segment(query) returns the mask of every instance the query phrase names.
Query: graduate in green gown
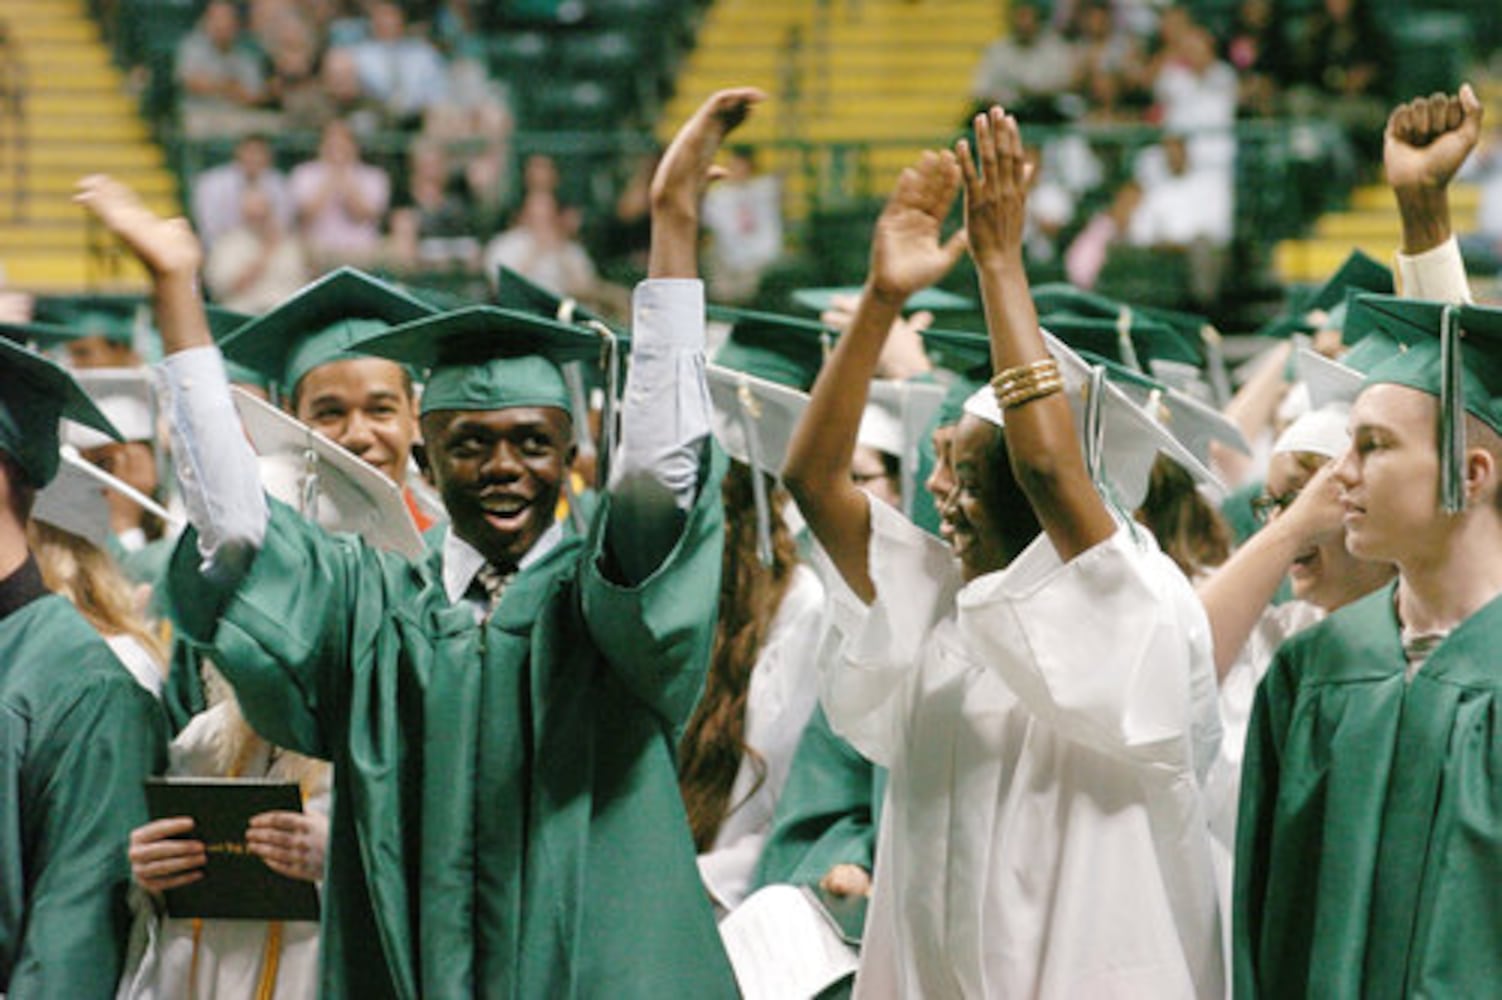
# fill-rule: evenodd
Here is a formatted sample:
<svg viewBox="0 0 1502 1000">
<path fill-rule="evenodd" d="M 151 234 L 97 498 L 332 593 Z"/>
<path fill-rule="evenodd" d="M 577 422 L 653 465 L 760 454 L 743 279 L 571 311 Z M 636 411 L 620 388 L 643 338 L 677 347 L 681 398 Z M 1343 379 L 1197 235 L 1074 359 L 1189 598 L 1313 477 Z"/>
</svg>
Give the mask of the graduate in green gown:
<svg viewBox="0 0 1502 1000">
<path fill-rule="evenodd" d="M 702 350 L 702 292 L 695 259 L 699 203 L 715 148 L 761 94 L 739 89 L 710 97 L 669 148 L 655 180 L 651 278 L 636 290 L 635 359 L 627 386 L 621 453 L 588 537 L 564 537 L 552 517 L 568 456 L 567 393 L 556 362 L 599 356 L 595 334 L 524 314 L 481 307 L 419 320 L 359 342 L 359 350 L 431 367 L 422 403 L 424 437 L 452 525 L 436 564 L 412 564 L 310 526 L 285 507 L 245 505 L 237 466 L 201 506 L 184 483 L 195 524 L 176 556 L 168 588 L 180 630 L 210 649 L 256 729 L 279 745 L 335 761 L 335 792 L 325 893 L 322 990 L 326 996 L 729 997 L 736 991 L 698 876 L 675 775 L 674 742 L 701 689 L 717 600 L 722 522 L 718 484 L 724 460 L 709 442 Z M 154 278 L 175 403 L 180 468 L 204 469 L 235 452 L 234 434 L 194 444 L 227 405 L 192 281 L 200 250 L 181 220 L 163 222 L 111 180 L 86 180 L 79 199 L 139 253 Z M 705 421 L 698 435 L 664 440 L 664 427 L 688 430 L 696 413 Z"/>
<path fill-rule="evenodd" d="M 1496 734 L 1502 682 L 1497 651 L 1502 623 L 1502 315 L 1494 309 L 1368 296 L 1356 300 L 1382 317 L 1381 331 L 1407 348 L 1371 369 L 1351 411 L 1352 446 L 1334 469 L 1345 507 L 1346 544 L 1355 557 L 1395 562 L 1399 579 L 1284 643 L 1256 696 L 1244 757 L 1233 903 L 1235 982 L 1237 996 L 1492 996 L 1502 978 L 1502 907 L 1496 889 L 1502 838 L 1497 779 L 1502 753 Z M 1386 165 L 1404 220 L 1401 267 L 1419 255 L 1444 254 L 1450 231 L 1445 186 L 1479 135 L 1480 105 L 1466 88 L 1460 98 L 1422 99 L 1395 112 L 1388 129 Z"/>
<path fill-rule="evenodd" d="M 109 424 L 66 373 L 45 359 L 0 337 L 0 993 L 15 998 L 112 997 L 123 957 L 128 921 L 125 898 L 130 872 L 123 852 L 130 828 L 146 817 L 142 780 L 163 765 L 165 729 L 158 705 L 117 660 L 103 640 L 64 598 L 47 592 L 26 543 L 26 521 L 36 490 L 50 482 L 58 468 L 58 420 L 61 414 L 114 434 Z"/>
</svg>

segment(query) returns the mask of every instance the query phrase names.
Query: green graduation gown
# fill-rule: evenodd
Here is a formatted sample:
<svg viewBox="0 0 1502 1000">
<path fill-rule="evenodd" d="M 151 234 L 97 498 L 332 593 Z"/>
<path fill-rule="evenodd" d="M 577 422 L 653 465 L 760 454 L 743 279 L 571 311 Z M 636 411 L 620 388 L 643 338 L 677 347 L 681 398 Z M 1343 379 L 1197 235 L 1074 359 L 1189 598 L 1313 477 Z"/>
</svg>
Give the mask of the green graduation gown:
<svg viewBox="0 0 1502 1000">
<path fill-rule="evenodd" d="M 63 597 L 47 594 L 0 618 L 0 992 L 16 1000 L 112 997 L 119 982 L 129 924 L 125 897 L 131 875 L 126 852 L 130 831 L 147 820 L 142 780 L 165 766 L 165 724 L 157 703 L 116 659 L 102 639 Z"/>
<path fill-rule="evenodd" d="M 1391 586 L 1341 610 L 1283 645 L 1259 690 L 1249 727 L 1240 804 L 1234 898 L 1235 993 L 1239 997 L 1469 997 L 1495 995 L 1502 981 L 1502 609 L 1502 598 L 1495 599 L 1458 626 L 1408 682 Z"/>
<path fill-rule="evenodd" d="M 197 569 L 196 539 L 188 532 L 169 575 L 170 602 L 182 633 L 200 641 L 236 689 L 246 716 L 269 741 L 334 762 L 335 794 L 324 902 L 322 992 L 327 997 L 731 997 L 736 988 L 698 872 L 676 779 L 674 743 L 702 688 L 718 600 L 723 516 L 719 501 L 723 459 L 717 451 L 674 549 L 651 576 L 633 587 L 612 583 L 604 530 L 611 502 L 605 497 L 589 538 L 568 537 L 513 579 L 486 626 L 477 626 L 470 606 L 449 604 L 434 568 L 375 551 L 350 536 L 330 536 L 275 503 L 265 542 L 236 591 L 213 601 Z"/>
<path fill-rule="evenodd" d="M 779 798 L 772 829 L 759 862 L 755 882 L 757 887 L 776 883 L 817 884 L 835 864 L 855 864 L 871 872 L 874 863 L 876 830 L 886 775 L 832 731 L 822 706 L 817 706 L 800 738 L 783 793 Z"/>
</svg>

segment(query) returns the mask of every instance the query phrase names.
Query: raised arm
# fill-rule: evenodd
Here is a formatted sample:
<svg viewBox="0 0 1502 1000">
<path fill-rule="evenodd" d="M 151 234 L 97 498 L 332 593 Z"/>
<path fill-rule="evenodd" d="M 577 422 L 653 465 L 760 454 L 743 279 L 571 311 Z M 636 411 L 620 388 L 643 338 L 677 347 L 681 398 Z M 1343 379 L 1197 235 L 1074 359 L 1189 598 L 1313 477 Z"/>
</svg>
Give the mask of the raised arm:
<svg viewBox="0 0 1502 1000">
<path fill-rule="evenodd" d="M 1342 530 L 1343 511 L 1337 482 L 1333 477 L 1334 462 L 1329 462 L 1313 475 L 1290 507 L 1245 542 L 1230 559 L 1196 589 L 1211 626 L 1217 677 L 1224 679 L 1294 561 L 1323 535 Z"/>
<path fill-rule="evenodd" d="M 163 367 L 169 391 L 173 451 L 190 520 L 197 532 L 205 573 L 219 580 L 235 579 L 263 541 L 269 515 L 254 455 L 240 427 L 229 393 L 223 366 L 213 342 L 197 286 L 197 273 L 203 257 L 198 241 L 185 218 L 160 219 L 128 187 L 108 177 L 97 174 L 80 180 L 75 200 L 120 238 L 146 267 L 152 279 L 156 318 L 166 356 Z"/>
<path fill-rule="evenodd" d="M 975 117 L 976 148 L 973 156 L 968 140 L 960 139 L 957 150 L 965 185 L 966 227 L 979 281 L 998 384 L 1015 374 L 1026 387 L 1032 378 L 1027 373 L 1048 369 L 1050 356 L 1041 337 L 1025 271 L 1021 246 L 1028 172 L 1017 122 L 998 107 Z M 1008 455 L 1015 476 L 1061 560 L 1067 561 L 1113 535 L 1116 525 L 1088 475 L 1066 396 L 1057 391 L 1003 404 Z"/>
<path fill-rule="evenodd" d="M 850 465 L 871 378 L 875 374 L 885 341 L 907 298 L 915 291 L 935 283 L 954 266 L 965 246 L 963 231 L 941 241 L 941 229 L 959 190 L 959 172 L 952 153 L 925 152 L 917 164 L 904 170 L 875 227 L 868 278 L 849 327 L 819 375 L 809 403 L 795 431 L 782 476 L 814 534 L 852 591 L 868 604 L 876 597 L 868 566 L 870 523 L 868 500 L 851 478 Z"/>
<path fill-rule="evenodd" d="M 705 376 L 705 321 L 702 283 L 698 280 L 697 247 L 700 200 L 707 185 L 720 171 L 711 164 L 725 136 L 741 122 L 763 95 L 750 87 L 716 92 L 682 127 L 662 159 L 651 188 L 652 237 L 648 279 L 637 286 L 633 297 L 632 360 L 622 403 L 622 442 L 610 475 L 611 510 L 607 523 L 608 542 L 624 583 L 635 584 L 650 576 L 677 544 L 686 514 L 700 492 L 702 445 L 711 432 L 711 406 Z"/>
<path fill-rule="evenodd" d="M 1448 185 L 1480 138 L 1483 107 L 1469 84 L 1465 83 L 1456 95 L 1437 94 L 1412 100 L 1395 108 L 1389 117 L 1384 136 L 1384 165 L 1386 178 L 1395 195 L 1403 224 L 1402 253 L 1410 256 L 1433 250 L 1452 236 Z"/>
</svg>

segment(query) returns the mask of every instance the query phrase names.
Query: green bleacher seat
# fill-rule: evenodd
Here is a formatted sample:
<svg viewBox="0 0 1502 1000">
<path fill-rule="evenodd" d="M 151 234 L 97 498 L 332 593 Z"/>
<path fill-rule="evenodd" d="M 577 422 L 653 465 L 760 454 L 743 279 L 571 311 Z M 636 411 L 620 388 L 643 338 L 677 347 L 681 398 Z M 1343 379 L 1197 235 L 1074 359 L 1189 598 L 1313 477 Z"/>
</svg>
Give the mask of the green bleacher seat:
<svg viewBox="0 0 1502 1000">
<path fill-rule="evenodd" d="M 641 66 L 642 48 L 635 35 L 620 29 L 569 34 L 560 44 L 560 64 L 567 74 L 577 79 L 616 77 L 634 72 Z"/>
<path fill-rule="evenodd" d="M 512 82 L 533 81 L 550 71 L 555 55 L 553 38 L 545 31 L 525 30 L 511 30 L 492 34 L 485 42 L 487 64 L 492 74 L 501 79 Z"/>
<path fill-rule="evenodd" d="M 628 123 L 622 120 L 626 110 L 625 102 L 629 95 L 594 79 L 566 82 L 555 82 L 544 86 L 534 93 L 531 105 L 532 116 L 535 122 L 546 122 L 549 128 L 564 131 L 623 127 Z"/>
</svg>

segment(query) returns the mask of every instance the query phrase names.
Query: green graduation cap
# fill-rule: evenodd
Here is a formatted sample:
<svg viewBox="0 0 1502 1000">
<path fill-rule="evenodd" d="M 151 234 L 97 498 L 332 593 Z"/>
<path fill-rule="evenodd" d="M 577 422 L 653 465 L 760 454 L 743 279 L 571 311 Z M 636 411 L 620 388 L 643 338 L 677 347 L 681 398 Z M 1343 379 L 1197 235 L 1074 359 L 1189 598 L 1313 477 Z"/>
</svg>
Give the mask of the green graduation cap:
<svg viewBox="0 0 1502 1000">
<path fill-rule="evenodd" d="M 205 305 L 205 311 L 212 338 L 219 344 L 241 327 L 255 319 L 254 315 L 231 310 L 213 305 Z M 232 384 L 251 385 L 269 393 L 273 381 L 262 373 L 225 357 L 224 361 L 227 377 Z"/>
<path fill-rule="evenodd" d="M 256 452 L 262 484 L 268 493 L 328 530 L 358 534 L 376 548 L 396 552 L 410 559 L 421 559 L 426 547 L 406 505 L 402 490 L 383 473 L 307 425 L 243 389 L 234 388 L 231 395 L 245 432 Z"/>
<path fill-rule="evenodd" d="M 977 388 L 989 381 L 992 373 L 989 341 L 986 335 L 969 332 L 930 328 L 922 332 L 925 350 L 931 360 L 954 374 L 948 383 L 946 392 L 929 431 L 957 423 L 963 412 L 964 403 Z"/>
<path fill-rule="evenodd" d="M 321 365 L 358 357 L 364 352 L 353 349 L 355 342 L 398 325 L 435 314 L 436 309 L 411 295 L 355 269 L 345 266 L 310 284 L 272 310 L 243 324 L 225 337 L 220 346 L 227 360 L 251 369 L 289 395 L 308 372 Z"/>
<path fill-rule="evenodd" d="M 1363 385 L 1397 384 L 1437 396 L 1440 406 L 1441 505 L 1446 512 L 1456 513 L 1464 509 L 1463 458 L 1465 444 L 1464 413 L 1470 413 L 1494 430 L 1502 434 L 1502 310 L 1472 305 L 1460 305 L 1366 294 L 1355 299 L 1349 321 L 1369 322 L 1404 347 L 1370 369 Z"/>
<path fill-rule="evenodd" d="M 178 522 L 172 514 L 149 497 L 82 458 L 73 450 L 65 448 L 62 452 L 58 472 L 51 482 L 37 494 L 31 514 L 32 518 L 85 539 L 101 550 L 108 545 L 111 533 L 107 491 L 122 495 L 175 530 Z"/>
<path fill-rule="evenodd" d="M 777 314 L 720 306 L 710 306 L 707 311 L 710 318 L 731 323 L 730 332 L 713 359 L 716 364 L 805 391 L 811 388 L 836 335 L 832 329 L 817 321 Z"/>
<path fill-rule="evenodd" d="M 561 322 L 585 325 L 604 322 L 599 316 L 571 297 L 564 296 L 545 288 L 510 268 L 501 265 L 497 279 L 496 303 L 503 308 L 530 313 Z"/>
<path fill-rule="evenodd" d="M 118 441 L 120 434 L 70 375 L 54 362 L 5 338 L 0 338 L 0 450 L 12 456 L 30 483 L 39 488 L 50 482 L 56 473 L 59 461 L 59 418 L 65 417 L 101 431 Z"/>
<path fill-rule="evenodd" d="M 904 302 L 903 313 L 926 311 L 937 313 L 970 312 L 976 310 L 976 303 L 969 298 L 934 287 L 915 292 Z M 820 315 L 832 307 L 836 296 L 858 298 L 864 290 L 859 286 L 842 286 L 799 289 L 791 294 L 793 305 Z"/>
<path fill-rule="evenodd" d="M 1040 326 L 1075 351 L 1088 351 L 1140 372 L 1149 373 L 1157 363 L 1168 362 L 1199 369 L 1200 355 L 1194 344 L 1172 326 L 1135 311 L 1126 311 L 1111 319 L 1085 316 L 1070 312 L 1054 312 L 1039 317 Z"/>
<path fill-rule="evenodd" d="M 64 330 L 59 340 L 72 340 L 90 336 L 100 336 L 113 343 L 131 345 L 135 343 L 137 329 L 144 323 L 149 324 L 149 316 L 142 317 L 149 307 L 146 295 L 135 293 L 84 293 L 37 297 L 33 307 L 33 320 L 51 331 Z"/>
<path fill-rule="evenodd" d="M 413 365 L 429 372 L 421 403 L 423 414 L 440 410 L 493 410 L 519 406 L 546 406 L 570 410 L 571 395 L 560 366 L 573 361 L 598 362 L 608 349 L 608 340 L 595 331 L 513 310 L 481 305 L 422 317 L 386 330 L 376 330 L 351 345 L 360 352 Z"/>
<path fill-rule="evenodd" d="M 1317 326 L 1310 318 L 1311 313 L 1317 311 L 1329 314 L 1324 325 L 1334 328 L 1343 328 L 1343 308 L 1351 295 L 1366 293 L 1393 295 L 1395 285 L 1392 270 L 1358 249 L 1353 251 L 1332 276 L 1324 283 L 1303 296 L 1296 297 L 1292 307 L 1265 324 L 1257 331 L 1258 335 L 1278 339 L 1286 339 L 1295 334 L 1313 334 Z"/>
</svg>

